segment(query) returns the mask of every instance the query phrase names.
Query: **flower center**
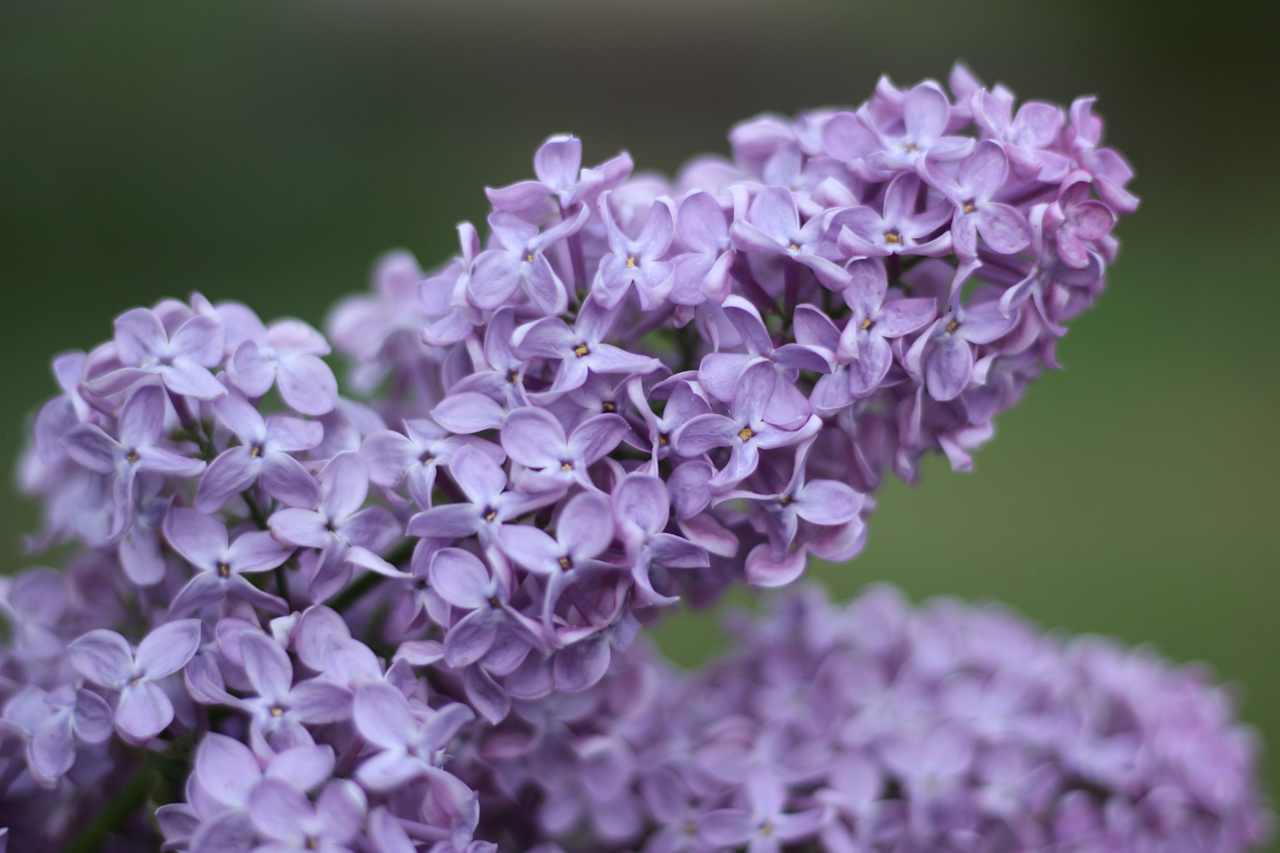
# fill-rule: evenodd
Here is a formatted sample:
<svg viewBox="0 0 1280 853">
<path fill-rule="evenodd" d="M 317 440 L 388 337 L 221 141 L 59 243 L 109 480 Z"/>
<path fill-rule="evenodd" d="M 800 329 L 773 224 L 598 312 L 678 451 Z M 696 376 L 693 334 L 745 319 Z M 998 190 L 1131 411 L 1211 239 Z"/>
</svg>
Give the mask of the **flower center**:
<svg viewBox="0 0 1280 853">
<path fill-rule="evenodd" d="M 617 413 L 617 404 L 613 401 L 606 400 L 601 403 L 601 410 L 605 413 Z"/>
<path fill-rule="evenodd" d="M 788 506 L 793 502 L 794 498 L 790 495 L 784 494 L 778 500 L 778 505 L 784 508 Z"/>
<path fill-rule="evenodd" d="M 495 508 L 490 507 L 486 507 L 482 514 L 483 519 L 487 522 L 491 523 L 497 520 L 498 514 Z"/>
<path fill-rule="evenodd" d="M 558 559 L 558 563 L 561 569 L 566 571 L 572 569 L 572 560 L 567 556 L 563 556 Z"/>
<path fill-rule="evenodd" d="M 973 214 L 976 210 L 976 203 L 971 199 L 965 201 L 962 205 L 962 211 L 966 214 Z"/>
<path fill-rule="evenodd" d="M 590 349 L 586 343 L 579 343 L 573 347 L 573 352 L 577 358 L 583 358 L 590 354 Z"/>
<path fill-rule="evenodd" d="M 273 705 L 269 710 L 270 716 L 277 719 L 282 717 L 286 711 L 281 705 Z"/>
<path fill-rule="evenodd" d="M 659 446 L 664 447 L 668 446 L 670 440 L 668 434 L 664 432 L 658 435 L 658 442 Z"/>
<path fill-rule="evenodd" d="M 228 578 L 231 574 L 231 566 L 227 561 L 223 560 L 217 562 L 215 567 L 216 573 L 220 578 Z"/>
<path fill-rule="evenodd" d="M 755 433 L 750 426 L 743 426 L 738 432 L 738 436 L 742 442 L 746 442 L 752 439 Z"/>
<path fill-rule="evenodd" d="M 801 246 L 797 243 L 793 241 L 787 246 L 788 250 L 791 254 L 795 254 L 801 251 Z"/>
<path fill-rule="evenodd" d="M 901 245 L 903 242 L 900 232 L 895 229 L 891 229 L 885 232 L 884 237 L 885 243 L 892 245 Z"/>
<path fill-rule="evenodd" d="M 506 381 L 510 384 L 516 384 L 519 379 L 519 374 L 517 370 L 513 369 L 507 372 L 506 377 Z"/>
<path fill-rule="evenodd" d="M 249 452 L 250 457 L 255 459 L 261 457 L 264 449 L 262 443 L 255 443 L 250 445 L 248 453 Z"/>
<path fill-rule="evenodd" d="M 531 251 L 527 251 L 524 257 L 524 263 L 532 263 L 535 259 L 535 254 Z"/>
<path fill-rule="evenodd" d="M 418 459 L 419 463 L 425 465 L 434 461 L 436 456 L 429 450 L 425 450 L 419 455 Z"/>
<path fill-rule="evenodd" d="M 570 460 L 563 460 L 560 464 L 560 470 L 563 472 L 572 472 L 574 469 L 574 463 Z"/>
<path fill-rule="evenodd" d="M 956 332 L 960 326 L 959 321 L 953 318 L 949 321 L 945 327 L 945 331 L 949 334 Z"/>
<path fill-rule="evenodd" d="M 130 448 L 125 455 L 126 461 L 130 464 L 137 464 L 141 459 L 139 452 L 135 449 Z"/>
<path fill-rule="evenodd" d="M 875 320 L 869 317 L 863 320 L 859 325 L 859 328 L 864 331 L 869 331 L 875 324 Z"/>
<path fill-rule="evenodd" d="M 635 269 L 638 264 L 637 260 L 633 255 L 628 255 L 625 262 L 628 269 Z"/>
</svg>

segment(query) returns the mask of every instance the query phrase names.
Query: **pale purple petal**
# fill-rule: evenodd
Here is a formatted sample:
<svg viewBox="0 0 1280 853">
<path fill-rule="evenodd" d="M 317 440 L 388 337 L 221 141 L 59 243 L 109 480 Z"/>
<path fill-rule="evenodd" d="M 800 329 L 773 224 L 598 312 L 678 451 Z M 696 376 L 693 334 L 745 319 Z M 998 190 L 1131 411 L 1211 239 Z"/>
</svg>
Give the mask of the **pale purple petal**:
<svg viewBox="0 0 1280 853">
<path fill-rule="evenodd" d="M 294 410 L 305 415 L 318 416 L 328 413 L 335 407 L 338 399 L 337 382 L 330 367 L 314 354 L 290 355 L 280 361 L 277 373 L 277 382 L 281 398 Z"/>
<path fill-rule="evenodd" d="M 360 687 L 355 693 L 352 708 L 353 721 L 359 734 L 371 743 L 384 749 L 394 749 L 406 746 L 417 727 L 414 721 L 406 698 L 398 689 L 387 683 L 376 683 Z"/>
<path fill-rule="evenodd" d="M 126 686 L 121 693 L 115 716 L 117 729 L 126 737 L 136 742 L 147 741 L 164 731 L 173 720 L 174 710 L 171 700 L 160 686 L 149 680 Z"/>
<path fill-rule="evenodd" d="M 282 544 L 267 531 L 252 531 L 239 536 L 231 545 L 227 553 L 228 561 L 232 570 L 238 573 L 251 573 L 273 569 L 285 562 L 294 551 L 292 546 Z"/>
<path fill-rule="evenodd" d="M 505 412 L 499 404 L 487 396 L 474 392 L 462 392 L 448 396 L 431 411 L 432 418 L 450 432 L 460 434 L 472 434 L 501 427 L 505 417 Z"/>
<path fill-rule="evenodd" d="M 293 678 L 292 666 L 284 650 L 268 636 L 254 631 L 248 631 L 241 636 L 239 644 L 245 672 L 258 695 L 270 701 L 282 700 L 289 692 Z"/>
<path fill-rule="evenodd" d="M 183 669 L 200 647 L 202 633 L 201 622 L 196 619 L 184 619 L 166 623 L 150 632 L 140 643 L 136 653 L 136 665 L 141 674 L 151 681 L 162 679 Z"/>
<path fill-rule="evenodd" d="M 326 529 L 325 520 L 320 514 L 314 511 L 296 508 L 287 508 L 275 512 L 268 520 L 270 531 L 282 542 L 301 547 L 324 548 L 332 541 L 332 534 Z"/>
<path fill-rule="evenodd" d="M 99 686 L 114 689 L 122 688 L 133 675 L 134 664 L 132 652 L 127 641 L 117 633 L 103 629 L 97 629 L 82 635 L 70 644 L 67 649 L 68 661 L 77 672 L 89 681 Z"/>
<path fill-rule="evenodd" d="M 249 448 L 243 445 L 230 448 L 217 456 L 204 471 L 197 486 L 195 505 L 202 513 L 214 513 L 221 509 L 231 497 L 246 489 L 254 483 L 262 466 L 260 461 L 253 457 Z"/>
<path fill-rule="evenodd" d="M 198 510 L 174 506 L 170 508 L 164 520 L 163 529 L 166 540 L 188 563 L 204 571 L 213 571 L 218 562 L 225 558 L 228 548 L 227 530 L 217 518 Z"/>
<path fill-rule="evenodd" d="M 492 584 L 488 572 L 479 559 L 470 553 L 457 548 L 444 548 L 437 552 L 432 559 L 429 570 L 431 586 L 441 597 L 454 606 L 469 610 L 483 607 L 492 593 Z"/>
<path fill-rule="evenodd" d="M 558 465 L 561 460 L 559 456 L 566 444 L 565 433 L 559 421 L 548 410 L 532 407 L 524 407 L 511 412 L 502 428 L 501 439 L 503 448 L 511 459 L 527 467 L 538 469 Z"/>
</svg>

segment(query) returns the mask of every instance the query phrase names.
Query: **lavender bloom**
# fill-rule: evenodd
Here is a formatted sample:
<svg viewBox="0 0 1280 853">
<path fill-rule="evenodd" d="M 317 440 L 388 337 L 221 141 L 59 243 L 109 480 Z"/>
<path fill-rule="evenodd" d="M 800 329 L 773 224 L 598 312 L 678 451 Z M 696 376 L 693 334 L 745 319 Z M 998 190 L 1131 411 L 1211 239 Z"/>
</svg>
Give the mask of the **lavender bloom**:
<svg viewBox="0 0 1280 853">
<path fill-rule="evenodd" d="M 601 307 L 592 299 L 582 308 L 572 329 L 557 318 L 547 318 L 517 329 L 513 337 L 517 352 L 526 357 L 535 357 L 558 363 L 557 371 L 547 394 L 558 394 L 580 388 L 590 374 L 648 374 L 660 368 L 660 362 L 651 357 L 633 353 L 603 342 L 615 322 L 616 312 Z"/>
<path fill-rule="evenodd" d="M 430 321 L 422 333 L 423 341 L 432 346 L 450 346 L 465 338 L 481 319 L 481 313 L 469 303 L 467 296 L 475 259 L 480 252 L 479 237 L 472 223 L 464 222 L 457 226 L 461 254 L 448 263 L 442 270 L 422 280 L 419 286 L 419 298 L 422 309 Z"/>
<path fill-rule="evenodd" d="M 0 734 L 7 729 L 24 740 L 26 766 L 37 783 L 51 788 L 72 768 L 76 759 L 76 741 L 96 746 L 111 737 L 113 710 L 104 699 L 92 691 L 64 686 L 49 692 L 30 685 L 10 697 L 0 713 Z"/>
<path fill-rule="evenodd" d="M 204 316 L 191 316 L 170 336 L 159 318 L 150 310 L 138 308 L 121 315 L 115 322 L 115 353 L 123 367 L 92 380 L 88 385 L 95 394 L 114 393 L 135 384 L 151 375 L 158 376 L 164 387 L 175 394 L 203 400 L 215 399 L 226 392 L 208 369 L 220 362 L 223 345 L 222 329 L 216 321 Z"/>
<path fill-rule="evenodd" d="M 448 470 L 467 501 L 431 508 L 414 516 L 409 520 L 408 530 L 411 535 L 435 539 L 457 539 L 481 533 L 486 541 L 502 524 L 554 499 L 554 496 L 530 495 L 507 491 L 506 473 L 489 456 L 473 447 L 462 447 L 454 454 Z"/>
<path fill-rule="evenodd" d="M 954 399 L 968 387 L 975 370 L 974 345 L 989 344 L 1007 335 L 1016 324 L 1017 316 L 1006 316 L 995 301 L 989 301 L 966 307 L 958 302 L 952 310 L 935 321 L 932 327 L 918 338 L 906 356 L 906 365 L 917 377 L 923 374 L 927 391 L 935 400 L 946 401 Z"/>
<path fill-rule="evenodd" d="M 394 540 L 399 526 L 387 510 L 381 507 L 362 508 L 367 494 L 368 476 L 364 464 L 356 453 L 341 453 L 330 460 L 313 483 L 308 507 L 288 507 L 273 514 L 269 521 L 272 534 L 282 542 L 294 546 L 318 549 L 324 552 L 320 562 L 328 566 L 336 562 L 349 563 L 371 571 L 393 577 L 404 576 L 402 572 L 378 555 Z"/>
<path fill-rule="evenodd" d="M 720 304 L 731 289 L 730 270 L 736 256 L 730 237 L 730 223 L 719 203 L 711 193 L 700 191 L 692 193 L 681 201 L 676 217 L 676 235 L 681 246 L 689 250 L 673 258 L 674 283 L 670 297 L 672 302 L 681 305 L 697 305 L 709 300 Z"/>
<path fill-rule="evenodd" d="M 275 384 L 286 404 L 301 414 L 317 416 L 329 413 L 337 403 L 337 383 L 332 371 L 320 358 L 331 351 L 323 336 L 306 324 L 296 320 L 283 320 L 257 332 L 238 347 L 228 365 L 230 380 L 247 395 L 254 398 L 263 395 Z"/>
<path fill-rule="evenodd" d="M 611 564 L 596 559 L 612 542 L 614 535 L 610 506 L 607 499 L 599 493 L 585 492 L 575 496 L 565 506 L 556 524 L 556 539 L 535 527 L 524 525 L 507 525 L 498 534 L 499 545 L 509 558 L 533 574 L 548 578 L 541 614 L 546 630 L 553 630 L 552 616 L 564 588 L 574 580 L 594 570 L 611 570 Z"/>
<path fill-rule="evenodd" d="M 372 434 L 365 439 L 361 453 L 368 466 L 370 481 L 387 489 L 403 483 L 418 507 L 431 508 L 437 471 L 440 465 L 448 465 L 455 451 L 464 446 L 470 446 L 488 454 L 496 462 L 501 463 L 502 455 L 498 448 L 488 442 L 471 441 L 464 437 L 455 436 L 428 418 L 405 420 L 403 433 L 388 430 Z"/>
<path fill-rule="evenodd" d="M 475 306 L 484 309 L 495 309 L 507 303 L 518 290 L 543 314 L 552 315 L 562 312 L 568 303 L 564 284 L 545 255 L 546 248 L 577 232 L 586 222 L 588 211 L 583 210 L 577 216 L 542 231 L 536 226 L 509 214 L 495 214 L 490 217 L 489 224 L 500 247 L 481 253 L 476 259 L 467 292 Z"/>
<path fill-rule="evenodd" d="M 617 446 L 629 428 L 626 421 L 618 414 L 599 414 L 580 423 L 567 438 L 559 421 L 544 409 L 525 407 L 512 412 L 505 421 L 501 433 L 503 448 L 512 460 L 532 470 L 534 474 L 526 479 L 535 491 L 577 485 L 593 491 L 596 487 L 591 481 L 588 469 Z"/>
<path fill-rule="evenodd" d="M 749 207 L 745 218 L 734 223 L 732 233 L 735 244 L 741 249 L 760 253 L 767 257 L 783 257 L 810 268 L 824 285 L 838 291 L 848 284 L 847 274 L 833 258 L 834 248 L 826 237 L 826 230 L 821 217 L 813 217 L 801 227 L 796 203 L 789 191 L 780 187 L 767 187 L 754 197 Z"/>
<path fill-rule="evenodd" d="M 931 238 L 950 217 L 951 211 L 944 205 L 934 203 L 917 213 L 916 201 L 921 189 L 921 180 L 913 174 L 905 173 L 893 179 L 885 189 L 882 213 L 869 206 L 855 207 L 828 213 L 830 227 L 838 230 L 838 245 L 850 258 L 902 255 L 922 255 L 934 257 L 946 254 L 951 250 L 953 241 L 949 231 Z"/>
<path fill-rule="evenodd" d="M 294 684 L 294 669 L 285 651 L 272 639 L 257 631 L 249 630 L 236 635 L 245 675 L 256 696 L 233 701 L 235 705 L 250 716 L 252 734 L 255 741 L 255 751 L 260 753 L 313 745 L 313 737 L 305 726 L 343 721 L 350 716 L 351 700 L 349 691 L 318 678 Z"/>
<path fill-rule="evenodd" d="M 195 654 L 200 642 L 201 626 L 199 620 L 187 619 L 167 623 L 150 632 L 134 651 L 123 637 L 113 631 L 98 629 L 82 635 L 68 647 L 68 659 L 72 667 L 83 677 L 95 685 L 118 693 L 114 716 L 115 726 L 121 736 L 133 742 L 144 742 L 159 735 L 173 721 L 174 713 L 173 704 L 158 682 L 182 670 Z"/>
<path fill-rule="evenodd" d="M 135 390 L 121 409 L 118 426 L 118 437 L 112 436 L 95 424 L 82 424 L 66 434 L 65 445 L 68 455 L 84 468 L 103 474 L 112 475 L 112 497 L 116 520 L 112 535 L 117 535 L 126 529 L 133 516 L 135 484 L 140 473 L 149 473 L 189 478 L 199 475 L 205 468 L 205 462 L 184 456 L 170 449 L 163 443 L 166 406 L 164 392 L 159 386 L 147 385 Z"/>
<path fill-rule="evenodd" d="M 280 751 L 263 762 L 246 746 L 236 739 L 216 733 L 209 733 L 202 741 L 196 751 L 192 784 L 202 808 L 208 811 L 231 809 L 243 812 L 247 810 L 259 783 L 268 778 L 284 781 L 292 788 L 305 792 L 317 787 L 329 778 L 334 766 L 335 756 L 332 748 L 326 745 L 302 746 Z"/>
<path fill-rule="evenodd" d="M 286 602 L 255 587 L 244 575 L 268 571 L 281 565 L 294 553 L 294 547 L 280 543 L 267 532 L 245 532 L 230 543 L 226 528 L 217 520 L 195 510 L 176 507 L 170 509 L 164 521 L 164 535 L 170 546 L 199 571 L 174 597 L 169 610 L 175 615 L 194 613 L 231 596 L 271 613 L 284 613 L 288 608 Z"/>
<path fill-rule="evenodd" d="M 953 244 L 958 255 L 963 258 L 977 257 L 979 235 L 990 250 L 1003 254 L 1014 254 L 1030 244 L 1030 230 L 1025 216 L 1012 206 L 995 201 L 995 196 L 1008 182 L 1008 162 L 999 145 L 991 141 L 984 141 L 977 146 L 972 154 L 956 163 L 953 169 L 937 168 L 945 177 L 934 179 L 943 193 L 951 200 L 955 207 L 951 225 Z"/>
<path fill-rule="evenodd" d="M 203 513 L 216 512 L 234 495 L 248 489 L 261 479 L 264 491 L 288 504 L 307 491 L 309 475 L 294 454 L 316 448 L 323 438 L 323 427 L 318 423 L 277 415 L 265 418 L 239 394 L 231 393 L 214 402 L 212 407 L 219 422 L 232 432 L 241 443 L 222 452 L 209 464 L 198 484 L 195 505 Z"/>
<path fill-rule="evenodd" d="M 828 850 L 903 851 L 939 850 L 1178 849 L 1190 842 L 1200 849 L 1244 851 L 1266 842 L 1270 821 L 1256 789 L 1256 741 L 1232 719 L 1228 696 L 1197 669 L 1175 667 L 1151 655 L 1092 638 L 1073 640 L 1047 636 L 1000 608 L 939 600 L 914 610 L 893 589 L 879 586 L 848 605 L 829 604 L 815 588 L 784 598 L 763 621 L 738 620 L 732 655 L 691 676 L 680 676 L 638 645 L 571 711 L 572 726 L 548 726 L 528 751 L 498 760 L 498 771 L 518 780 L 505 799 L 490 802 L 483 819 L 498 833 L 511 815 L 540 801 L 538 832 L 524 842 L 632 845 L 649 850 L 776 850 L 801 843 Z M 629 816 L 624 823 L 600 818 L 604 804 Z"/>
<path fill-rule="evenodd" d="M 551 136 L 540 146 L 533 159 L 536 181 L 523 181 L 501 188 L 486 188 L 486 195 L 496 210 L 514 213 L 532 221 L 594 203 L 599 194 L 617 185 L 628 177 L 632 169 L 631 156 L 623 152 L 595 167 L 581 168 L 582 148 L 578 138 L 568 134 Z"/>
<path fill-rule="evenodd" d="M 1051 104 L 1032 101 L 1026 102 L 1013 114 L 1014 95 L 999 85 L 992 90 L 980 89 L 973 93 L 971 107 L 975 121 L 987 137 L 1000 144 L 1018 173 L 1049 183 L 1059 181 L 1066 176 L 1071 167 L 1071 157 L 1064 152 L 1052 150 L 1064 123 L 1063 110 Z"/>
<path fill-rule="evenodd" d="M 335 780 L 326 785 L 313 805 L 302 793 L 282 781 L 267 778 L 255 788 L 251 797 L 248 810 L 253 827 L 268 842 L 254 849 L 271 853 L 290 851 L 322 851 L 326 853 L 351 853 L 364 821 L 367 802 L 359 787 L 347 780 Z"/>
<path fill-rule="evenodd" d="M 716 474 L 716 485 L 733 485 L 756 471 L 761 451 L 798 444 L 816 433 L 821 427 L 821 420 L 813 414 L 797 429 L 781 429 L 766 421 L 766 410 L 774 394 L 778 379 L 773 366 L 765 362 L 756 362 L 744 372 L 729 415 L 710 414 L 695 416 L 679 428 L 674 437 L 675 448 L 683 455 L 699 455 L 718 447 L 730 447 L 728 463 Z"/>
<path fill-rule="evenodd" d="M 599 210 L 608 235 L 609 253 L 601 261 L 592 289 L 592 297 L 608 310 L 617 307 L 634 285 L 642 310 L 650 310 L 662 304 L 673 286 L 671 264 L 660 259 L 669 251 L 674 235 L 674 212 L 662 199 L 653 203 L 640 234 L 634 238 L 629 237 L 616 223 L 610 207 L 610 193 L 606 192 L 600 197 Z"/>
<path fill-rule="evenodd" d="M 450 627 L 444 639 L 443 656 L 450 666 L 460 668 L 479 661 L 492 649 L 507 619 L 506 604 L 503 600 L 502 587 L 487 566 L 472 554 L 457 548 L 444 548 L 434 554 L 430 562 L 429 573 L 432 587 L 445 602 L 467 614 Z"/>
<path fill-rule="evenodd" d="M 440 751 L 453 740 L 459 729 L 473 719 L 474 713 L 464 705 L 454 704 L 429 713 L 428 719 L 421 721 L 416 719 L 408 701 L 396 687 L 384 683 L 365 686 L 356 692 L 353 705 L 353 719 L 358 731 L 370 743 L 381 748 L 380 752 L 362 764 L 356 773 L 361 784 L 373 791 L 385 791 L 401 787 L 408 782 L 422 776 L 444 779 L 443 785 L 461 784 L 439 768 Z"/>
<path fill-rule="evenodd" d="M 790 478 L 779 491 L 763 494 L 748 490 L 731 491 L 718 498 L 719 502 L 741 500 L 759 509 L 769 541 L 752 549 L 746 558 L 745 571 L 748 582 L 761 586 L 780 586 L 790 583 L 802 573 L 807 557 L 806 546 L 795 547 L 801 521 L 824 528 L 853 525 L 852 535 L 855 539 L 863 528 L 859 515 L 865 498 L 846 483 L 826 479 L 806 480 L 806 467 L 813 440 L 809 439 L 798 449 Z M 816 536 L 806 541 L 819 541 Z"/>
</svg>

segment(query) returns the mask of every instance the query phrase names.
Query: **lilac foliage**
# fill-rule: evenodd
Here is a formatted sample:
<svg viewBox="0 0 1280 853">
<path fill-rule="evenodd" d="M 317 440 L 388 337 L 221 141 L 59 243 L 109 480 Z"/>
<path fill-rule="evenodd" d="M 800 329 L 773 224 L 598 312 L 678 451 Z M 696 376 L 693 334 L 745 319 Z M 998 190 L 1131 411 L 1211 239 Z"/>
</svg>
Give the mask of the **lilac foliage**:
<svg viewBox="0 0 1280 853">
<path fill-rule="evenodd" d="M 914 609 L 891 587 L 877 587 L 847 605 L 833 605 L 815 588 L 786 595 L 766 618 L 737 621 L 732 654 L 691 676 L 674 670 L 638 642 L 590 692 L 526 706 L 483 737 L 478 748 L 496 795 L 483 820 L 493 822 L 492 834 L 527 833 L 511 850 L 541 842 L 540 850 L 642 850 L 646 853 L 812 850 L 852 853 L 980 850 L 1243 851 L 1265 842 L 1271 817 L 1257 800 L 1254 783 L 1258 745 L 1252 732 L 1233 723 L 1231 698 L 1195 667 L 1174 667 L 1148 651 L 1128 649 L 1099 638 L 1064 640 L 1043 634 L 1003 608 L 939 600 Z"/>
<path fill-rule="evenodd" d="M 559 738 L 564 713 L 590 714 L 599 694 L 638 666 L 625 652 L 641 627 L 680 599 L 703 604 L 735 582 L 775 588 L 797 579 L 810 559 L 849 560 L 862 549 L 874 491 L 888 472 L 913 481 L 923 455 L 940 450 L 958 470 L 1053 355 L 1066 324 L 1097 297 L 1116 252 L 1115 218 L 1136 208 L 1124 158 L 1105 146 L 1090 98 L 1069 109 L 1025 103 L 956 69 L 949 94 L 932 81 L 902 91 L 884 80 L 858 109 L 752 119 L 731 131 L 733 159 L 696 159 L 673 181 L 634 173 L 627 154 L 584 168 L 578 139 L 555 135 L 534 154 L 535 178 L 489 191 L 488 237 L 460 224 L 460 254 L 427 275 L 407 253 L 390 254 L 375 268 L 375 292 L 339 304 L 326 335 L 293 318 L 265 324 L 247 306 L 195 296 L 122 313 L 109 342 L 53 361 L 60 393 L 40 410 L 22 468 L 22 485 L 42 502 L 44 527 L 30 545 L 71 551 L 65 572 L 34 568 L 0 584 L 8 640 L 0 650 L 0 811 L 18 849 L 49 849 L 78 834 L 125 775 L 127 804 L 112 832 L 154 850 L 155 826 L 169 850 L 291 850 L 484 853 L 502 837 L 484 811 L 528 771 L 529 742 L 494 734 L 533 720 Z M 791 805 L 773 779 L 748 799 L 726 798 L 712 843 L 745 844 L 744 825 L 809 827 L 820 815 L 778 811 Z M 603 735 L 578 749 L 587 765 L 549 769 L 564 784 L 544 810 L 579 808 L 570 792 L 617 793 L 616 745 Z M 602 837 L 621 840 L 647 820 L 623 797 Z M 331 344 L 352 364 L 345 395 L 325 359 Z"/>
</svg>

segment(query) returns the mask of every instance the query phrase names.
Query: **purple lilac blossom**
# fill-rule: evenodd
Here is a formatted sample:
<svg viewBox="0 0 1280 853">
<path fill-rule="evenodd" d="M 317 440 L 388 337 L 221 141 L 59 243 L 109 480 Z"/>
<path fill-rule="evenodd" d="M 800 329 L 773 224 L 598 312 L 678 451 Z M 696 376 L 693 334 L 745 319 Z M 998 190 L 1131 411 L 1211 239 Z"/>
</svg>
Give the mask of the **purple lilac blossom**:
<svg viewBox="0 0 1280 853">
<path fill-rule="evenodd" d="M 766 851 L 809 849 L 841 853 L 889 851 L 1164 850 L 1247 851 L 1266 843 L 1272 819 L 1257 793 L 1257 738 L 1235 720 L 1229 691 L 1213 684 L 1201 667 L 1172 665 L 1145 649 L 1128 649 L 1102 638 L 1047 636 L 1003 608 L 939 599 L 914 608 L 892 587 L 878 586 L 848 604 L 833 604 L 815 587 L 783 596 L 764 619 L 740 616 L 733 622 L 733 653 L 693 674 L 679 673 L 638 642 L 595 688 L 570 702 L 518 704 L 511 719 L 481 736 L 474 774 L 502 792 L 483 815 L 482 830 L 541 850 Z"/>
<path fill-rule="evenodd" d="M 53 360 L 58 394 L 40 410 L 21 469 L 23 487 L 41 501 L 45 523 L 30 545 L 75 548 L 64 573 L 37 568 L 0 586 L 0 608 L 11 629 L 0 651 L 0 804 L 20 850 L 57 847 L 102 800 L 107 774 L 156 774 L 154 760 L 188 760 L 214 734 L 243 744 L 262 774 L 245 776 L 281 814 L 254 813 L 248 788 L 228 808 L 198 779 L 167 794 L 161 825 L 172 849 L 488 850 L 475 836 L 481 793 L 459 776 L 480 731 L 536 706 L 572 705 L 618 665 L 639 628 L 678 601 L 706 604 L 734 582 L 777 587 L 798 578 L 810 557 L 847 561 L 864 546 L 874 490 L 889 472 L 914 481 L 922 456 L 939 450 L 960 471 L 1036 375 L 1056 365 L 1055 342 L 1103 289 L 1118 217 L 1136 209 L 1128 163 L 1104 143 L 1093 100 L 1015 107 L 1011 94 L 958 69 L 948 92 L 932 80 L 901 90 L 885 79 L 859 108 L 753 118 L 730 132 L 732 159 L 697 158 L 673 181 L 633 171 L 626 153 L 584 169 L 579 139 L 553 135 L 534 155 L 535 178 L 487 191 L 489 235 L 459 225 L 459 254 L 428 273 L 409 252 L 393 252 L 375 266 L 372 293 L 341 302 L 322 333 L 297 319 L 265 322 L 242 303 L 170 299 L 120 315 L 109 342 Z M 749 825 L 807 826 L 807 812 L 780 810 L 773 781 L 758 779 L 751 797 L 724 807 L 718 838 L 769 846 Z M 401 693 L 418 735 L 364 732 L 352 709 L 370 694 L 389 715 L 406 713 L 386 689 Z M 362 784 L 359 770 L 375 758 L 415 774 L 389 791 Z M 583 745 L 599 778 L 620 759 L 609 740 Z M 641 817 L 621 801 L 604 818 L 618 838 Z M 335 766 L 318 775 L 287 767 L 314 761 L 331 749 Z M 333 350 L 350 360 L 343 389 L 325 360 Z M 672 800 L 661 808 L 673 828 L 689 802 Z M 142 814 L 125 821 L 152 841 Z"/>
</svg>

